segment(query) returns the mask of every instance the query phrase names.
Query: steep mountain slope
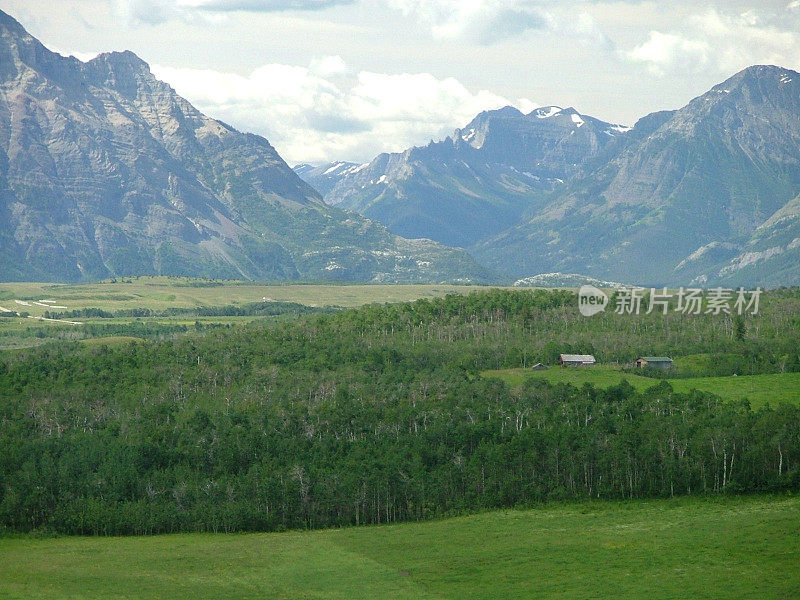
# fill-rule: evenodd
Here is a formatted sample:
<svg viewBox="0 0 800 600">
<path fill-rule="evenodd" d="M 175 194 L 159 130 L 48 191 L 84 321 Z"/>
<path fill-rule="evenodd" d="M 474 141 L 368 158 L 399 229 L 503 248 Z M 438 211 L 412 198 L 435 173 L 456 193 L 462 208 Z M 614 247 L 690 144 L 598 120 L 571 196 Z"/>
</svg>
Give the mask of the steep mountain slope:
<svg viewBox="0 0 800 600">
<path fill-rule="evenodd" d="M 601 278 L 657 284 L 666 283 L 685 284 L 691 279 L 711 281 L 715 266 L 723 268 L 764 224 L 760 237 L 773 228 L 765 222 L 800 192 L 800 73 L 773 66 L 755 66 L 742 71 L 674 113 L 643 118 L 626 137 L 626 143 L 615 146 L 613 154 L 579 174 L 543 206 L 530 212 L 527 219 L 473 250 L 489 264 L 522 277 L 548 271 L 579 272 Z M 756 280 L 740 269 L 736 277 L 723 276 L 724 281 L 748 283 Z M 792 269 L 794 282 L 800 282 L 800 266 Z"/>
<path fill-rule="evenodd" d="M 314 170 L 302 165 L 296 170 L 309 182 L 323 191 L 327 203 L 357 211 L 384 224 L 395 233 L 409 237 L 427 237 L 449 245 L 467 247 L 516 223 L 526 210 L 539 205 L 543 197 L 576 172 L 580 164 L 595 157 L 627 129 L 585 116 L 570 108 L 546 107 L 524 114 L 512 107 L 482 113 L 464 128 L 442 141 L 392 154 L 381 154 L 367 165 L 335 163 Z"/>
<path fill-rule="evenodd" d="M 783 207 L 757 228 L 747 242 L 740 245 L 729 243 L 725 245 L 718 244 L 711 248 L 705 247 L 678 266 L 677 272 L 701 273 L 695 277 L 695 282 L 706 285 L 721 285 L 730 286 L 744 283 L 768 287 L 800 283 L 800 195 Z M 706 256 L 714 251 L 718 256 L 718 261 L 707 261 Z M 697 268 L 705 261 L 712 263 L 704 268 Z"/>
<path fill-rule="evenodd" d="M 50 52 L 7 14 L 0 12 L 0 280 L 35 279 L 69 281 L 127 274 L 164 274 L 246 278 L 328 277 L 352 280 L 410 281 L 479 280 L 487 274 L 464 253 L 423 240 L 402 240 L 377 223 L 324 204 L 317 192 L 296 175 L 264 138 L 238 131 L 204 115 L 151 74 L 148 65 L 130 52 L 104 54 L 86 63 Z"/>
</svg>

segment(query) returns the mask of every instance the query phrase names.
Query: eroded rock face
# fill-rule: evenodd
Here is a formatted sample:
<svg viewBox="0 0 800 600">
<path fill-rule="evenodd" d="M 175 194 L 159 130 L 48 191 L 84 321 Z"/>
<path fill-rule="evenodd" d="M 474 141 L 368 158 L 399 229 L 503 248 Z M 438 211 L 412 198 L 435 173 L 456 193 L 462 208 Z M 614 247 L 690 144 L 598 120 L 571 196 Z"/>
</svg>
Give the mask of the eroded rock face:
<svg viewBox="0 0 800 600">
<path fill-rule="evenodd" d="M 131 52 L 103 54 L 86 63 L 50 52 L 9 16 L 0 11 L 0 279 L 85 280 L 115 275 L 156 274 L 268 279 L 327 277 L 355 280 L 421 281 L 480 281 L 488 275 L 463 252 L 432 244 L 409 244 L 366 219 L 326 205 L 316 191 L 293 172 L 264 138 L 238 131 L 199 112 L 168 85 L 154 78 L 147 64 Z"/>
</svg>

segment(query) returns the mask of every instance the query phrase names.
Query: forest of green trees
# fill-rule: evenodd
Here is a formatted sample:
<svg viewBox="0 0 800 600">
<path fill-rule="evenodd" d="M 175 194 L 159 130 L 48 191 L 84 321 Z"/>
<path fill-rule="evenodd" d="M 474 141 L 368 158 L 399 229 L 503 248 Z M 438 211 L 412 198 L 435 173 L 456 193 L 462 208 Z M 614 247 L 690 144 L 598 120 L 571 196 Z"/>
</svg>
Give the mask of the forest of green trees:
<svg viewBox="0 0 800 600">
<path fill-rule="evenodd" d="M 653 380 L 653 388 L 640 393 L 627 383 L 603 390 L 530 381 L 518 390 L 479 375 L 482 370 L 553 362 L 559 352 L 592 352 L 600 362 L 628 362 L 642 354 L 686 355 L 704 353 L 720 357 L 711 363 L 740 374 L 800 370 L 800 289 L 765 293 L 761 313 L 738 321 L 729 315 L 600 315 L 587 319 L 577 314 L 575 294 L 565 291 L 489 291 L 393 305 L 373 305 L 327 314 L 306 314 L 290 320 L 172 332 L 168 338 L 112 346 L 54 342 L 33 349 L 0 354 L 0 526 L 7 531 L 51 531 L 80 534 L 144 534 L 157 532 L 271 530 L 413 520 L 498 507 L 526 506 L 549 500 L 661 497 L 690 494 L 797 491 L 800 486 L 800 408 L 788 405 L 758 408 L 700 392 L 676 393 L 666 381 Z"/>
</svg>

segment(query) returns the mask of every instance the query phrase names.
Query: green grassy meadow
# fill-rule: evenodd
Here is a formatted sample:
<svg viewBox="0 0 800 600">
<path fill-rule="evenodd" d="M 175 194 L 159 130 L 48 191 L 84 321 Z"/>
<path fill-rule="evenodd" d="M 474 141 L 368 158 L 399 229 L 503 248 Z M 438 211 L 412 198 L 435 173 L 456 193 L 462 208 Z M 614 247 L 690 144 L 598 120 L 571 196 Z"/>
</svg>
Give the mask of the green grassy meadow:
<svg viewBox="0 0 800 600">
<path fill-rule="evenodd" d="M 88 284 L 68 284 L 21 282 L 0 282 L 0 311 L 26 313 L 26 317 L 0 318 L 0 350 L 10 350 L 40 345 L 49 339 L 79 339 L 77 332 L 81 325 L 123 326 L 135 320 L 129 317 L 111 318 L 80 317 L 63 321 L 41 320 L 46 311 L 57 312 L 93 308 L 109 311 L 136 309 L 160 310 L 245 305 L 261 301 L 293 302 L 313 307 L 335 307 L 350 308 L 372 303 L 388 303 L 410 301 L 484 289 L 480 286 L 428 285 L 352 285 L 331 283 L 327 284 L 260 284 L 242 281 L 210 281 L 185 278 L 159 276 L 149 277 L 121 278 Z M 237 324 L 270 317 L 203 316 L 172 316 L 168 317 L 142 317 L 139 322 L 191 326 L 198 322 L 205 324 Z M 95 338 L 114 346 L 120 336 Z"/>
<path fill-rule="evenodd" d="M 783 402 L 800 405 L 800 373 L 782 373 L 738 376 L 710 377 L 687 377 L 666 379 L 677 392 L 687 392 L 693 389 L 713 393 L 727 400 L 749 400 L 753 408 L 768 404 L 775 406 Z M 661 380 L 624 372 L 616 365 L 596 365 L 591 367 L 579 368 L 565 368 L 553 366 L 544 372 L 521 368 L 482 371 L 483 376 L 500 378 L 513 388 L 532 378 L 542 378 L 552 383 L 560 383 L 578 386 L 588 383 L 601 388 L 605 388 L 616 385 L 625 380 L 638 390 L 642 391 L 658 384 Z"/>
<path fill-rule="evenodd" d="M 242 304 L 261 301 L 265 297 L 272 301 L 296 302 L 310 306 L 331 306 L 354 307 L 373 302 L 397 302 L 442 296 L 451 293 L 465 293 L 477 289 L 485 289 L 478 286 L 431 285 L 388 285 L 284 284 L 270 285 L 236 281 L 208 282 L 182 278 L 156 277 L 137 277 L 82 284 L 26 283 L 0 283 L 0 304 L 7 309 L 29 312 L 32 316 L 40 316 L 47 308 L 35 303 L 44 300 L 54 300 L 57 306 L 66 306 L 70 310 L 85 308 L 97 308 L 108 310 L 142 308 L 159 309 Z M 17 299 L 29 305 L 18 304 Z"/>
<path fill-rule="evenodd" d="M 117 538 L 0 538 L 0 597 L 7 599 L 221 599 L 357 599 L 361 598 L 446 599 L 550 598 L 745 599 L 798 598 L 800 589 L 800 498 L 740 498 L 657 500 L 619 503 L 603 502 L 494 512 L 423 523 L 267 534 L 189 534 Z"/>
</svg>

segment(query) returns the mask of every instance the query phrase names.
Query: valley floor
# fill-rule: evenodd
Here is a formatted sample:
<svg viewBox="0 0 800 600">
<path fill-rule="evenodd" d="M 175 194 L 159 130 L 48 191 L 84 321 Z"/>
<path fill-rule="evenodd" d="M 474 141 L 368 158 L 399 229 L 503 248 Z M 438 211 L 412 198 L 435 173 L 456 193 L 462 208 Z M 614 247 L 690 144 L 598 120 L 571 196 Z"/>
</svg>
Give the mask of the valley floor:
<svg viewBox="0 0 800 600">
<path fill-rule="evenodd" d="M 109 310 L 139 308 L 164 309 L 169 308 L 226 305 L 261 301 L 264 297 L 271 301 L 296 302 L 311 306 L 328 306 L 354 307 L 373 302 L 398 302 L 437 297 L 450 293 L 463 293 L 486 288 L 481 286 L 438 284 L 348 284 L 325 283 L 321 284 L 262 284 L 246 281 L 206 280 L 172 277 L 146 277 L 142 276 L 81 284 L 37 283 L 18 283 L 0 282 L 0 304 L 9 310 L 25 311 L 35 316 L 41 315 L 48 308 L 42 299 L 52 300 L 53 304 L 70 310 L 91 307 Z"/>
<path fill-rule="evenodd" d="M 22 316 L 0 318 L 0 351 L 37 346 L 52 340 L 98 338 L 100 342 L 113 344 L 121 341 L 118 334 L 87 333 L 88 329 L 99 325 L 123 330 L 135 320 L 153 327 L 158 325 L 183 326 L 245 323 L 253 320 L 253 316 L 192 316 L 99 318 L 91 316 L 72 317 L 59 320 L 44 319 L 46 312 L 77 311 L 84 309 L 98 309 L 111 312 L 123 310 L 147 310 L 158 311 L 228 306 L 237 307 L 264 301 L 297 303 L 310 307 L 329 307 L 352 308 L 371 303 L 403 302 L 487 289 L 483 286 L 436 284 L 340 284 L 332 283 L 310 284 L 261 284 L 247 281 L 207 280 L 179 277 L 146 277 L 142 276 L 81 284 L 18 282 L 0 282 L 0 313 L 15 313 Z"/>
<path fill-rule="evenodd" d="M 745 599 L 800 598 L 800 498 L 789 496 L 586 503 L 518 511 L 501 511 L 423 523 L 315 531 L 260 534 L 192 534 L 119 538 L 0 538 L 0 597 L 11 599 L 179 599 L 281 599 L 434 598 L 443 599 L 550 598 Z"/>
</svg>

